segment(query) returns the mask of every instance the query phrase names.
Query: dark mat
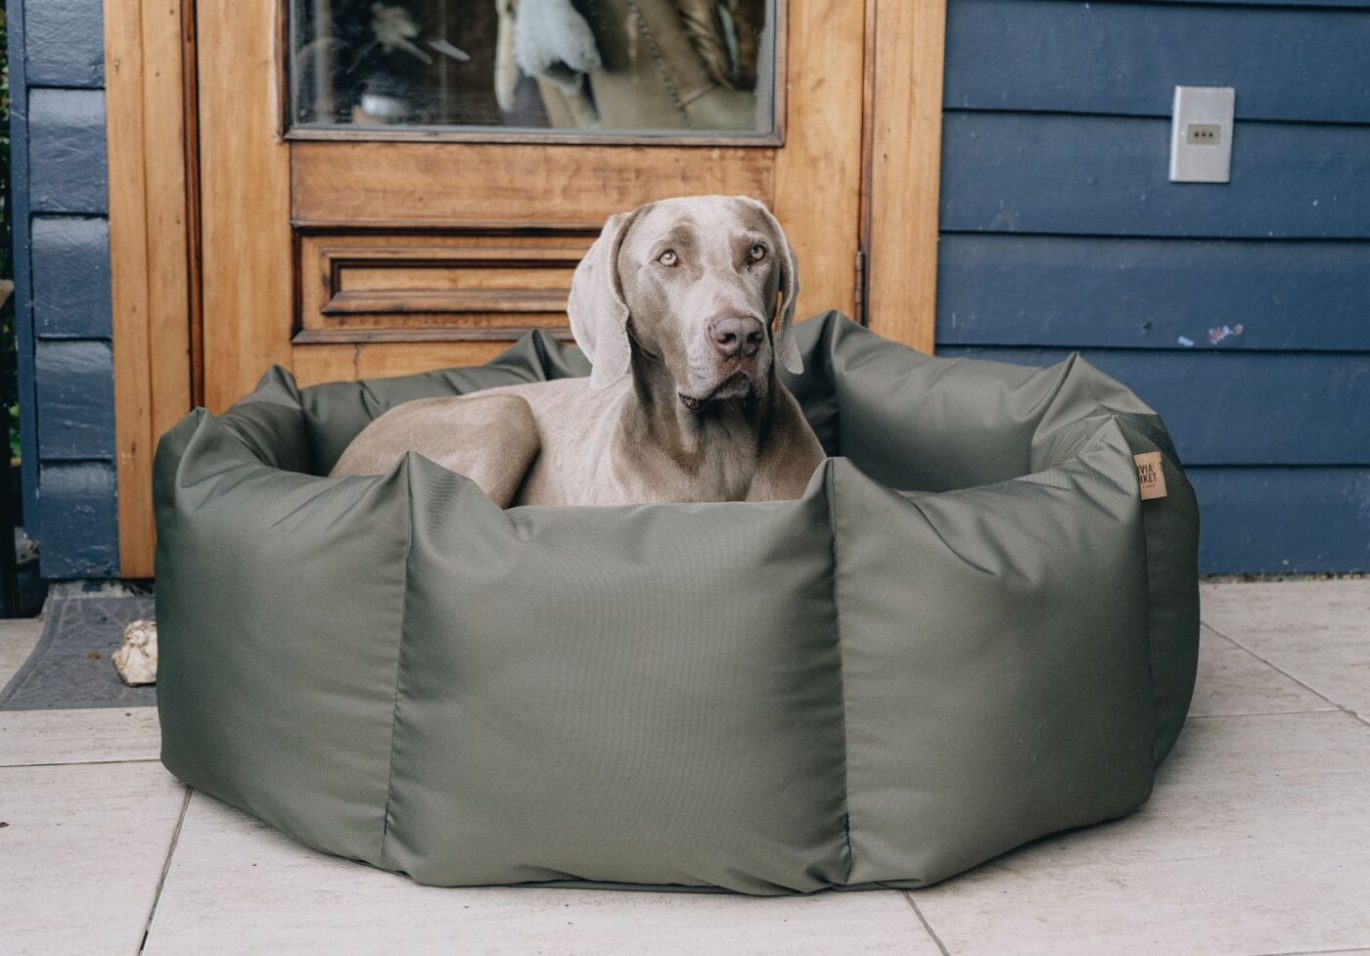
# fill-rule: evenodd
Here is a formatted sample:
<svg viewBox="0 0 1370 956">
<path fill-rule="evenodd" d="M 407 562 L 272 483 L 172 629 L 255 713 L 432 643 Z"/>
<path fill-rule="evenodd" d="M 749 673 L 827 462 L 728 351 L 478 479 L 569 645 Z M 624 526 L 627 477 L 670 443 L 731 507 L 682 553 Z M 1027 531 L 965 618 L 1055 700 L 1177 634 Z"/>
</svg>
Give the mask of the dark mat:
<svg viewBox="0 0 1370 956">
<path fill-rule="evenodd" d="M 121 646 L 124 627 L 133 620 L 154 617 L 154 598 L 150 595 L 51 596 L 46 606 L 44 629 L 31 655 L 0 693 L 0 710 L 33 710 L 108 707 L 155 706 L 156 700 L 155 686 L 130 688 L 121 681 L 112 664 L 112 653 Z"/>
</svg>

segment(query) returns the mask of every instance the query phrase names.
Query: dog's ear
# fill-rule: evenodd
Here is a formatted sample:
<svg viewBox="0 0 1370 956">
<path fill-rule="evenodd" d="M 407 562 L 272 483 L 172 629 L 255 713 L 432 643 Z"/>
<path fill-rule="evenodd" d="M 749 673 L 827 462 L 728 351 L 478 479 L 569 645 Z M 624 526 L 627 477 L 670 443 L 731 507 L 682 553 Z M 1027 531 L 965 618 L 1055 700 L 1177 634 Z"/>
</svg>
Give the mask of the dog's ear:
<svg viewBox="0 0 1370 956">
<path fill-rule="evenodd" d="M 630 313 L 623 296 L 618 270 L 618 256 L 626 233 L 637 213 L 617 213 L 609 218 L 598 237 L 575 270 L 568 302 L 568 312 L 572 333 L 578 345 L 592 364 L 590 383 L 592 388 L 601 389 L 612 385 L 629 372 L 631 355 L 627 326 Z"/>
<path fill-rule="evenodd" d="M 771 315 L 772 322 L 779 321 L 775 345 L 776 354 L 783 367 L 792 373 L 799 374 L 803 372 L 803 362 L 793 334 L 793 324 L 800 288 L 797 261 L 794 251 L 777 219 L 763 203 L 750 197 L 737 197 L 759 211 L 767 221 L 779 247 L 776 252 L 780 272 L 779 283 L 779 316 Z"/>
</svg>

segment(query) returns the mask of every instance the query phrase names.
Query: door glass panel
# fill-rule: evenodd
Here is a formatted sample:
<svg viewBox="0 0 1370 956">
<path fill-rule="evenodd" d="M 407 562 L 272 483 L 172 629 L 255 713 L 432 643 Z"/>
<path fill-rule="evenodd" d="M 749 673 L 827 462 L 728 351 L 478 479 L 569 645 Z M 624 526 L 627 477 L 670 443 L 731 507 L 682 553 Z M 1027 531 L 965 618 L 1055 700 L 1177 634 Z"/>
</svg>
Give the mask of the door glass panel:
<svg viewBox="0 0 1370 956">
<path fill-rule="evenodd" d="M 290 63 L 292 127 L 297 130 L 344 129 L 358 132 L 419 127 L 467 131 L 538 130 L 755 136 L 774 132 L 776 0 L 290 0 Z"/>
</svg>

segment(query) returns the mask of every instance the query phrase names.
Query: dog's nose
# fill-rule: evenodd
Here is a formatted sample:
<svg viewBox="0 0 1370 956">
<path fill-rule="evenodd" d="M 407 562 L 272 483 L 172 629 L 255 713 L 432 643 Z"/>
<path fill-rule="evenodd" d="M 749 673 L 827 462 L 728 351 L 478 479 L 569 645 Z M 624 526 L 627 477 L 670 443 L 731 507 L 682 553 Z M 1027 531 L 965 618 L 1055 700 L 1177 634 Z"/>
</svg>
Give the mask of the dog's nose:
<svg viewBox="0 0 1370 956">
<path fill-rule="evenodd" d="M 757 318 L 746 316 L 726 316 L 714 320 L 709 327 L 709 334 L 715 348 L 723 357 L 731 359 L 740 356 L 749 358 L 756 355 L 765 337 L 765 328 Z"/>
</svg>

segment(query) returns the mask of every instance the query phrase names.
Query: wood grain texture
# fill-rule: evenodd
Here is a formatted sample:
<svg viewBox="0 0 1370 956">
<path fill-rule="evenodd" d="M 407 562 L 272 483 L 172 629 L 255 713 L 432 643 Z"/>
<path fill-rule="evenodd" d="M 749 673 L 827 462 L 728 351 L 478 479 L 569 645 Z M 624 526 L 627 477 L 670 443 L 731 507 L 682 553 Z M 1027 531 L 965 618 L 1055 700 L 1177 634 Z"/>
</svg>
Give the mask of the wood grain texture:
<svg viewBox="0 0 1370 956">
<path fill-rule="evenodd" d="M 309 233 L 300 236 L 301 316 L 294 342 L 404 340 L 410 337 L 427 341 L 501 338 L 510 343 L 532 328 L 567 329 L 565 309 L 573 273 L 597 232 L 586 230 L 542 230 L 532 235 L 509 234 L 505 231 L 380 232 L 356 231 Z"/>
<path fill-rule="evenodd" d="M 850 315 L 855 311 L 859 235 L 865 28 L 864 5 L 847 0 L 796 0 L 787 6 L 788 33 L 786 81 L 786 146 L 776 154 L 772 206 L 797 254 L 801 278 L 800 315 L 835 309 Z"/>
<path fill-rule="evenodd" d="M 1370 353 L 1281 353 L 1275 362 L 1269 353 L 1238 351 L 1146 351 L 1115 349 L 1083 349 L 1080 354 L 1095 367 L 1124 383 L 1164 418 L 1184 465 L 1257 465 L 1261 466 L 1370 465 Z M 1068 349 L 958 347 L 942 348 L 941 355 L 1041 366 L 1056 364 L 1071 353 Z"/>
<path fill-rule="evenodd" d="M 321 226 L 538 226 L 598 228 L 608 216 L 651 200 L 689 193 L 747 194 L 767 199 L 772 193 L 771 149 L 572 146 L 346 142 L 318 143 L 293 142 L 290 146 L 293 180 L 291 216 L 298 225 Z"/>
<path fill-rule="evenodd" d="M 1195 349 L 1370 351 L 1370 323 L 1364 321 L 1370 297 L 1370 242 L 1151 239 L 985 234 L 945 234 L 940 242 L 938 346 L 983 344 L 1174 349 L 1187 339 Z"/>
<path fill-rule="evenodd" d="M 866 222 L 867 286 L 866 317 L 872 330 L 927 353 L 935 349 L 939 200 L 941 186 L 943 65 L 946 34 L 946 0 L 871 0 L 877 4 L 872 26 L 874 57 L 870 122 Z"/>
<path fill-rule="evenodd" d="M 199 121 L 202 265 L 201 276 L 204 315 L 205 406 L 217 413 L 248 392 L 270 364 L 291 364 L 289 337 L 292 319 L 292 239 L 290 225 L 290 153 L 279 137 L 283 93 L 276 3 L 235 3 L 230 0 L 199 0 L 196 6 L 198 44 Z"/>
<path fill-rule="evenodd" d="M 110 254 L 113 276 L 114 380 L 119 487 L 120 573 L 129 578 L 152 577 L 155 538 L 151 491 L 151 468 L 157 438 L 191 408 L 190 339 L 192 237 L 189 222 L 191 198 L 185 135 L 181 4 L 149 0 L 108 0 L 105 13 L 110 157 Z"/>
<path fill-rule="evenodd" d="M 1084 4 L 1070 0 L 954 0 L 950 8 L 945 104 L 948 108 L 1171 116 L 1174 85 L 1236 87 L 1236 120 L 1370 123 L 1370 71 L 1366 67 L 1366 50 L 1370 48 L 1370 17 L 1362 11 L 1114 3 Z"/>
<path fill-rule="evenodd" d="M 509 340 L 491 341 L 436 342 L 416 341 L 338 344 L 307 344 L 294 346 L 292 360 L 295 377 L 301 387 L 335 381 L 392 377 L 416 374 L 442 368 L 485 364 L 508 349 Z"/>
<path fill-rule="evenodd" d="M 300 315 L 295 324 L 293 360 L 354 375 L 363 367 L 391 367 L 380 355 L 403 339 L 490 338 L 468 349 L 435 348 L 431 365 L 493 354 L 527 326 L 560 326 L 561 279 L 549 273 L 530 279 L 525 289 L 495 266 L 480 277 L 454 269 L 430 271 L 422 288 L 401 289 L 406 280 L 382 270 L 349 269 L 344 277 L 358 286 L 323 305 L 320 267 L 308 236 L 321 230 L 388 230 L 418 234 L 482 229 L 545 242 L 568 230 L 594 235 L 608 216 L 657 198 L 700 193 L 749 194 L 777 209 L 801 260 L 804 311 L 853 307 L 859 234 L 864 7 L 832 0 L 805 0 L 787 5 L 782 58 L 795 65 L 778 100 L 784 107 L 785 144 L 741 146 L 613 143 L 551 145 L 534 137 L 508 143 L 291 141 L 291 219 L 301 236 Z M 307 359 L 310 350 L 338 338 L 342 326 L 354 326 L 359 353 L 336 350 Z M 392 367 L 412 372 L 421 348 L 397 350 Z M 508 318 L 518 312 L 538 321 Z"/>
<path fill-rule="evenodd" d="M 569 128 L 518 128 L 466 126 L 385 126 L 355 124 L 348 126 L 295 125 L 286 132 L 285 139 L 301 142 L 416 142 L 470 144 L 543 144 L 557 146 L 681 146 L 694 147 L 779 146 L 783 144 L 783 134 L 778 132 L 757 133 L 632 130 L 601 131 Z"/>
<path fill-rule="evenodd" d="M 1223 185 L 1168 182 L 1169 121 L 1161 119 L 1015 113 L 947 112 L 944 126 L 946 166 L 942 184 L 942 229 L 949 231 L 970 231 L 1174 237 L 1370 239 L 1370 126 L 1246 122 L 1235 127 L 1231 182 Z"/>
</svg>

